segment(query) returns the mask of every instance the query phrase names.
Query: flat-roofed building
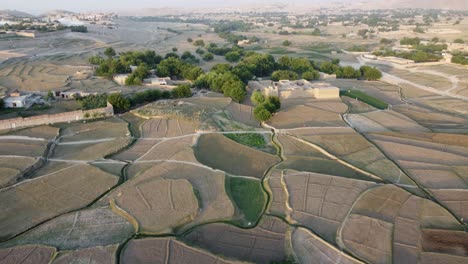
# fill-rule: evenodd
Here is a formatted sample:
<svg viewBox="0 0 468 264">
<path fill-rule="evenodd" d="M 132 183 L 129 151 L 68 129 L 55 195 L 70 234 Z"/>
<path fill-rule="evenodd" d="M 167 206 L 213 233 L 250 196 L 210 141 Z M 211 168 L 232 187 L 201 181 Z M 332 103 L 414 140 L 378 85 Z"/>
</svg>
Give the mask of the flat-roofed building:
<svg viewBox="0 0 468 264">
<path fill-rule="evenodd" d="M 265 96 L 277 96 L 281 99 L 310 98 L 321 99 L 332 99 L 339 98 L 339 88 L 331 85 L 325 82 L 310 82 L 306 80 L 299 80 L 295 81 L 285 80 L 281 80 L 277 82 L 267 81 L 255 81 L 249 82 L 250 89 L 254 90 L 258 90 L 262 92 Z"/>
</svg>

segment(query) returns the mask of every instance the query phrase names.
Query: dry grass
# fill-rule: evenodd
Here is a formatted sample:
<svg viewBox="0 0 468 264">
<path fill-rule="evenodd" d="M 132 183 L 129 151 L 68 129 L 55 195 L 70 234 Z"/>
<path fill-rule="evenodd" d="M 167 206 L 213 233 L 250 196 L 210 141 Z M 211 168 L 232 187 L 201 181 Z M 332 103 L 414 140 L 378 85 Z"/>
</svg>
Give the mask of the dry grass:
<svg viewBox="0 0 468 264">
<path fill-rule="evenodd" d="M 112 154 L 125 148 L 131 142 L 131 138 L 117 138 L 112 140 L 96 143 L 84 143 L 64 145 L 58 145 L 54 150 L 53 157 L 54 159 L 69 160 L 81 160 L 90 161 L 102 159 L 108 155 Z"/>
<path fill-rule="evenodd" d="M 17 182 L 17 176 L 36 163 L 38 159 L 27 157 L 0 157 L 0 188 L 4 188 Z"/>
<path fill-rule="evenodd" d="M 33 157 L 33 158 L 37 157 L 41 157 L 44 155 L 47 148 L 47 141 L 36 141 L 16 139 L 0 139 L 0 155 L 11 156 L 9 155 L 18 156 Z"/>
</svg>

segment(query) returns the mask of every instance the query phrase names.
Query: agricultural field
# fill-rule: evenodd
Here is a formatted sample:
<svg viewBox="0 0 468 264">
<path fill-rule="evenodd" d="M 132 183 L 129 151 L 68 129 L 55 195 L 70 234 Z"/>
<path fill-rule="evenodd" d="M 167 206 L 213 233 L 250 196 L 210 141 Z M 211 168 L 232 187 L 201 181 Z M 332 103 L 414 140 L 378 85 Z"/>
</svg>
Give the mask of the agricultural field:
<svg viewBox="0 0 468 264">
<path fill-rule="evenodd" d="M 283 103 L 281 111 L 274 115 L 274 117 L 267 123 L 271 126 L 280 129 L 288 129 L 302 127 L 320 126 L 329 127 L 346 126 L 343 120 L 341 119 L 340 114 L 345 113 L 347 110 L 348 106 L 340 101 L 320 101 L 297 99 L 289 99 Z"/>
<path fill-rule="evenodd" d="M 191 96 L 180 99 L 177 92 L 153 102 L 141 102 L 132 97 L 130 111 L 115 108 L 115 116 L 0 131 L 0 264 L 61 264 L 72 263 L 114 264 L 165 263 L 227 264 L 242 263 L 289 264 L 313 263 L 324 264 L 468 263 L 468 100 L 468 72 L 466 67 L 448 63 L 399 65 L 378 65 L 384 76 L 378 81 L 366 81 L 368 77 L 345 79 L 322 70 L 322 62 L 357 68 L 375 63 L 365 61 L 361 55 L 382 47 L 389 49 L 398 44 L 402 34 L 411 35 L 415 26 L 402 23 L 398 29 L 384 32 L 379 29 L 386 22 L 370 11 L 368 16 L 348 17 L 338 15 L 329 21 L 321 9 L 316 17 L 284 15 L 289 5 L 272 4 L 265 14 L 236 12 L 175 15 L 120 17 L 113 20 L 114 25 L 88 24 L 88 34 L 73 32 L 47 38 L 0 38 L 0 97 L 17 89 L 24 92 L 73 91 L 107 93 L 120 92 L 127 98 L 149 87 L 118 85 L 109 78 L 95 76 L 89 58 L 112 46 L 116 51 L 115 58 L 128 51 L 154 51 L 159 55 L 189 51 L 200 61 L 192 63 L 205 71 L 220 63 L 212 80 L 192 80 Z M 272 73 L 253 73 L 261 63 L 228 62 L 222 50 L 231 48 L 238 40 L 250 42 L 239 45 L 241 60 L 251 52 L 272 55 L 276 60 L 274 70 L 291 68 L 301 78 L 307 78 L 282 56 L 312 60 L 308 70 L 320 70 L 320 80 L 340 89 L 340 98 L 323 100 L 311 98 L 281 99 L 281 107 L 274 111 L 262 104 L 272 117 L 263 123 L 257 120 L 259 112 L 248 88 L 244 99 L 239 99 L 216 80 L 232 69 L 232 80 L 251 72 L 254 80 L 270 82 Z M 451 42 L 459 35 L 468 41 L 466 17 L 455 25 L 441 12 L 439 22 L 431 21 L 418 36 L 425 42 L 438 35 L 440 41 Z M 77 110 L 82 107 L 79 100 L 56 100 L 48 106 L 14 110 L 2 109 L 0 120 Z M 221 52 L 210 61 L 204 61 L 201 53 L 213 48 L 212 42 Z M 412 23 L 423 25 L 426 13 Z M 366 25 L 376 18 L 378 27 Z M 178 82 L 188 78 L 174 74 Z"/>
</svg>

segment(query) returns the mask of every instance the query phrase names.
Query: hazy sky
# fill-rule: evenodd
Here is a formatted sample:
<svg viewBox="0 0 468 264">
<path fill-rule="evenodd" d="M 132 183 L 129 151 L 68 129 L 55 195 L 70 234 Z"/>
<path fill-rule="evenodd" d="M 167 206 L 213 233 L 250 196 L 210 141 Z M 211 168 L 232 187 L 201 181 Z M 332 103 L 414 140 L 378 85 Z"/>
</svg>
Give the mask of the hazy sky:
<svg viewBox="0 0 468 264">
<path fill-rule="evenodd" d="M 166 0 L 160 1 L 162 0 L 0 0 L 0 9 L 14 9 L 35 14 L 54 9 L 61 9 L 73 11 L 113 10 L 111 11 L 117 11 L 127 9 L 154 8 L 161 7 L 178 7 L 176 6 L 186 7 L 226 6 L 240 5 L 254 3 L 266 3 L 280 2 L 295 3 L 314 2 L 312 1 L 302 0 L 284 1 L 252 0 L 237 0 L 233 1 L 225 0 Z M 324 0 L 314 0 L 317 1 L 326 1 Z"/>
</svg>

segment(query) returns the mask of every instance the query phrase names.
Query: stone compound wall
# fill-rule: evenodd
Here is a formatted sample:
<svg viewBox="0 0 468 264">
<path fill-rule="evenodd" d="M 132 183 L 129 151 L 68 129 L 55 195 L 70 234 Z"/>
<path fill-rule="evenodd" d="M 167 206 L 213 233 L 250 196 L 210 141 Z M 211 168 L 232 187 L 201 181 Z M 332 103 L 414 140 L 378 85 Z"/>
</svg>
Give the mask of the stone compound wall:
<svg viewBox="0 0 468 264">
<path fill-rule="evenodd" d="M 26 118 L 17 118 L 2 120 L 0 120 L 0 130 L 5 130 L 17 128 L 36 126 L 40 125 L 49 124 L 68 122 L 78 121 L 93 118 L 107 116 L 114 116 L 113 106 L 108 103 L 107 107 L 89 110 L 81 110 L 56 114 L 35 116 Z"/>
</svg>

